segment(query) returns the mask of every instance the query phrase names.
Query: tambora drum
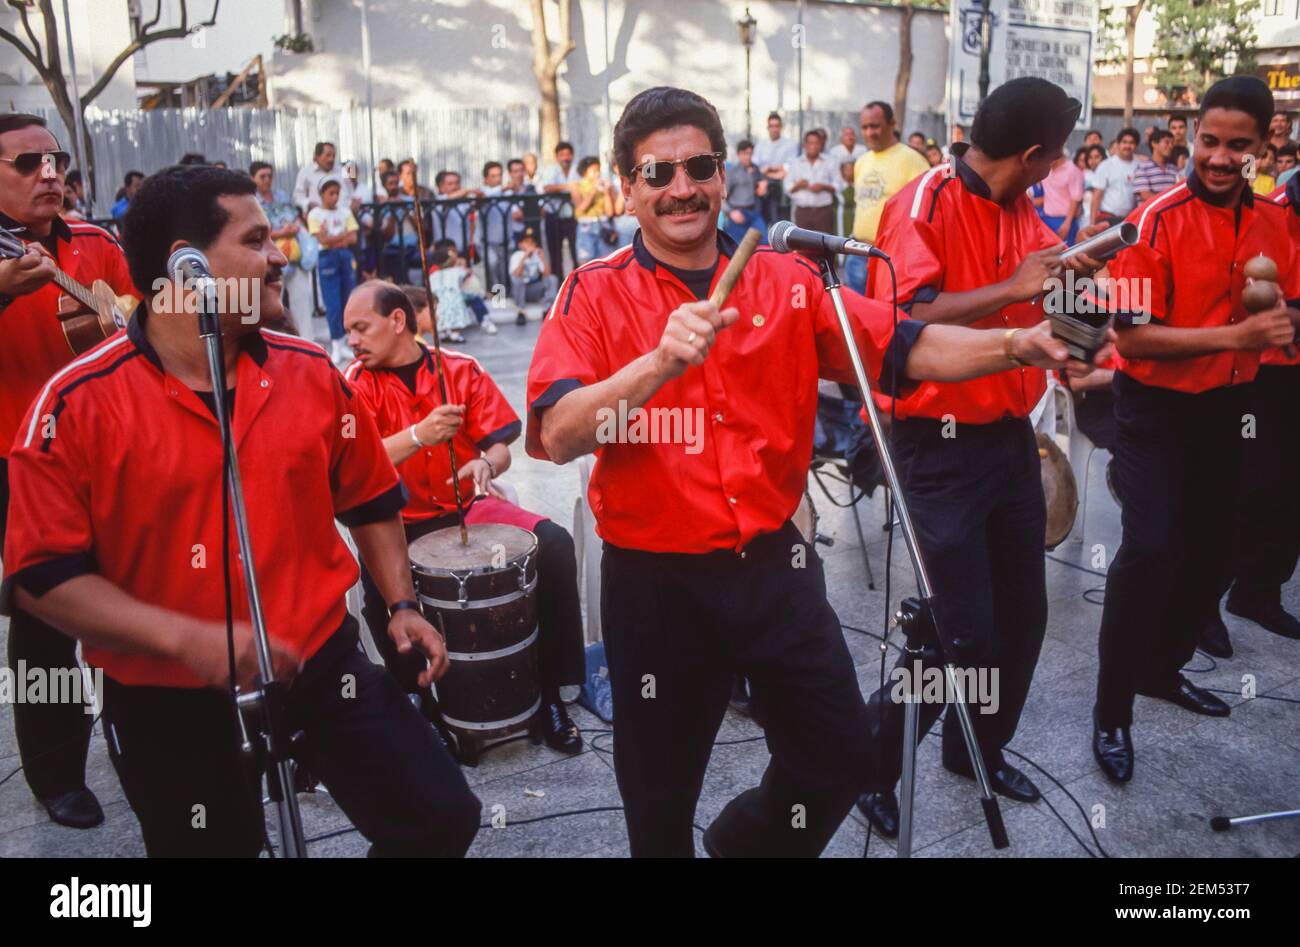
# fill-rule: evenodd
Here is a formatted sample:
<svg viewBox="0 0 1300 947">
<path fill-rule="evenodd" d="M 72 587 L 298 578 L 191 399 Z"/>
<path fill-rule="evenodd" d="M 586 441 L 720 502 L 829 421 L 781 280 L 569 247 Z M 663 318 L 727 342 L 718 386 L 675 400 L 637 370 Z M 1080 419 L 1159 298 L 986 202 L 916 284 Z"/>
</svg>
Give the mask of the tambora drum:
<svg viewBox="0 0 1300 947">
<path fill-rule="evenodd" d="M 472 524 L 467 527 L 469 542 L 462 545 L 459 527 L 438 530 L 414 541 L 409 550 L 416 591 L 427 619 L 444 633 L 450 666 L 435 688 L 445 725 L 456 740 L 460 761 L 474 766 L 484 745 L 523 729 L 540 707 L 537 640 L 538 636 L 536 598 L 538 542 L 533 532 L 506 524 Z"/>
</svg>

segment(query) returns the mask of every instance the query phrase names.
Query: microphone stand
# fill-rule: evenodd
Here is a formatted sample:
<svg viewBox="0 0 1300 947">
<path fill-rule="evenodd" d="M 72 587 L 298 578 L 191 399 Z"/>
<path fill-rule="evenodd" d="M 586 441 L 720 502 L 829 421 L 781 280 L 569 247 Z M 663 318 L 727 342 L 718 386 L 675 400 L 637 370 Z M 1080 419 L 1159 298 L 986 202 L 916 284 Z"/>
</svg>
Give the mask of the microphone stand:
<svg viewBox="0 0 1300 947">
<path fill-rule="evenodd" d="M 830 294 L 845 340 L 877 449 L 918 584 L 920 600 L 906 598 L 891 620 L 891 625 L 902 629 L 905 636 L 905 653 L 912 657 L 914 668 L 920 659 L 927 639 L 939 640 L 933 609 L 933 589 L 919 547 L 910 513 L 872 395 L 872 390 L 841 294 L 841 285 L 832 254 L 815 255 L 826 291 Z M 983 811 L 995 849 L 1007 848 L 1009 842 L 999 806 L 992 790 L 972 722 L 961 681 L 951 661 L 945 660 L 944 671 L 949 689 L 957 698 L 955 708 L 965 744 L 973 765 Z M 909 669 L 909 685 L 905 697 L 898 847 L 898 857 L 909 858 L 911 854 L 915 780 L 915 761 L 918 736 L 921 683 L 913 679 Z"/>
<path fill-rule="evenodd" d="M 225 402 L 226 376 L 215 283 L 207 277 L 196 288 L 199 334 L 205 343 L 217 421 L 222 442 L 224 472 L 228 477 L 231 506 L 240 554 L 260 672 L 259 686 L 243 694 L 235 687 L 238 720 L 245 753 L 259 753 L 265 765 L 269 795 L 276 805 L 282 855 L 288 858 L 306 858 L 306 844 L 293 778 L 290 755 L 291 736 L 288 732 L 285 685 L 275 678 L 247 523 L 247 517 L 237 456 L 233 446 L 231 423 Z M 245 714 L 257 723 L 254 744 L 246 727 Z"/>
</svg>

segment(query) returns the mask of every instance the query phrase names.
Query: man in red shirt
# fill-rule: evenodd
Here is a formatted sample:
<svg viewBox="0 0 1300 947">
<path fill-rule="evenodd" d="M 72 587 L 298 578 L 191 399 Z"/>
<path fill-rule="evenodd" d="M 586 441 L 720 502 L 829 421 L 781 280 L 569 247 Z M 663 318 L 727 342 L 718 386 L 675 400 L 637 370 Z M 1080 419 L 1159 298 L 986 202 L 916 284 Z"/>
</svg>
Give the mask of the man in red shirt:
<svg viewBox="0 0 1300 947">
<path fill-rule="evenodd" d="M 258 328 L 258 315 L 279 316 L 283 257 L 275 247 L 249 177 L 210 166 L 168 168 L 144 181 L 126 216 L 126 255 L 134 283 L 153 290 L 126 329 L 54 375 L 31 405 L 10 458 L 12 519 L 6 541 L 6 580 L 25 609 L 82 640 L 86 661 L 104 670 L 103 717 L 108 750 L 151 855 L 256 856 L 264 840 L 259 777 L 242 754 L 231 687 L 249 685 L 259 676 L 241 567 L 227 519 L 215 398 L 196 321 L 183 313 L 191 292 L 166 276 L 169 253 L 188 244 L 206 253 L 214 276 L 254 290 L 220 315 L 225 341 L 225 392 L 245 488 L 251 543 L 277 678 L 292 681 L 285 698 L 288 732 L 302 732 L 294 754 L 325 786 L 378 854 L 462 855 L 477 831 L 479 804 L 435 732 L 383 671 L 363 656 L 344 598 L 359 572 L 333 520 L 347 525 L 391 612 L 387 631 L 403 652 L 415 647 L 429 658 L 425 684 L 446 669 L 445 647 L 416 605 L 400 518 L 403 491 L 368 412 L 318 345 Z"/>
<path fill-rule="evenodd" d="M 716 112 L 706 100 L 685 90 L 657 86 L 634 96 L 614 129 L 624 197 L 641 227 L 632 245 L 570 273 L 540 332 L 529 374 L 527 448 L 531 455 L 561 463 L 596 451 L 589 497 L 603 543 L 601 609 L 615 717 L 615 764 L 633 855 L 693 855 L 692 821 L 710 751 L 737 672 L 745 674 L 767 717 L 766 738 L 773 757 L 760 786 L 736 797 L 704 834 L 704 849 L 713 855 L 817 855 L 836 830 L 871 771 L 867 714 L 837 618 L 827 601 L 822 563 L 790 521 L 807 483 L 819 376 L 851 384 L 855 377 L 831 302 L 813 263 L 759 247 L 721 309 L 706 301 L 736 246 L 716 225 L 725 187 L 725 138 Z M 1042 325 L 1009 334 L 903 320 L 894 332 L 889 308 L 849 292 L 845 299 L 873 377 L 962 379 L 1003 370 L 1016 360 L 1061 366 L 1066 352 Z"/>
<path fill-rule="evenodd" d="M 1100 663 L 1093 729 L 1093 752 L 1108 779 L 1124 783 L 1133 777 L 1134 751 L 1130 731 L 1134 694 L 1158 697 L 1203 715 L 1228 716 L 1229 705 L 1180 675 L 1230 576 L 1233 519 L 1224 506 L 1239 490 L 1238 464 L 1248 432 L 1249 394 L 1263 352 L 1293 342 L 1300 313 L 1287 302 L 1249 316 L 1242 303 L 1245 262 L 1262 252 L 1277 261 L 1282 293 L 1288 301 L 1300 297 L 1300 262 L 1289 229 L 1289 211 L 1254 195 L 1242 170 L 1263 151 L 1274 101 L 1266 85 L 1256 77 L 1235 76 L 1217 82 L 1201 100 L 1192 173 L 1183 183 L 1142 204 L 1128 217 L 1141 231 L 1138 244 L 1121 252 L 1109 266 L 1117 280 L 1149 281 L 1149 308 L 1117 318 L 1115 485 L 1123 508 L 1121 545 L 1109 568 L 1099 642 Z"/>
<path fill-rule="evenodd" d="M 939 636 L 921 655 L 924 667 L 939 667 L 944 659 L 997 681 L 997 704 L 970 708 L 992 789 L 1009 798 L 1032 803 L 1041 795 L 1031 780 L 1006 760 L 1003 751 L 1015 734 L 1046 630 L 1047 600 L 1043 550 L 1046 512 L 1036 440 L 1028 418 L 1046 390 L 1046 372 L 1019 364 L 997 374 L 958 383 L 926 383 L 896 401 L 891 436 L 902 482 L 934 590 L 933 612 Z M 1063 272 L 1061 239 L 1039 217 L 1025 191 L 1049 174 L 1078 118 L 1080 104 L 1050 82 L 1026 76 L 1001 85 L 982 103 L 971 129 L 971 141 L 952 145 L 950 159 L 904 187 L 886 206 L 878 234 L 879 246 L 896 261 L 898 306 L 923 323 L 969 326 L 1008 333 L 1041 321 L 1045 282 Z M 883 762 L 858 806 L 882 834 L 897 834 L 898 810 L 893 788 L 901 772 L 904 705 L 896 700 L 892 682 L 870 698 L 874 742 Z M 943 765 L 952 772 L 973 778 L 973 768 L 954 712 L 946 714 L 943 730 Z M 875 260 L 869 285 L 875 299 L 891 300 L 889 273 Z M 925 734 L 945 707 L 940 701 L 921 704 L 920 733 Z M 1085 258 L 1070 263 L 1087 273 L 1100 264 Z M 911 672 L 914 657 L 902 654 L 897 667 Z"/>
<path fill-rule="evenodd" d="M 402 513 L 407 542 L 458 523 L 447 441 L 453 438 L 463 497 L 467 498 L 466 523 L 503 523 L 528 529 L 538 538 L 537 595 L 542 705 L 531 726 L 553 748 L 572 755 L 582 751 L 582 739 L 560 699 L 560 687 L 582 683 L 584 668 L 583 638 L 574 546 L 570 534 L 552 521 L 507 502 L 492 482 L 511 466 L 510 444 L 518 438 L 522 424 L 493 380 L 473 357 L 444 349 L 442 363 L 449 402 L 441 401 L 434 352 L 417 340 L 416 312 L 406 293 L 389 282 L 371 281 L 362 285 L 350 298 L 343 317 L 348 344 L 358 358 L 345 370 L 345 377 L 374 417 L 390 460 L 395 464 L 410 496 Z M 398 653 L 385 633 L 385 606 L 367 570 L 363 570 L 364 610 L 375 643 L 389 669 L 408 693 L 427 694 L 417 681 L 419 662 Z"/>
<path fill-rule="evenodd" d="M 28 243 L 28 254 L 16 260 L 0 260 L 0 447 L 0 546 L 4 540 L 9 493 L 7 459 L 23 414 L 49 377 L 74 358 L 58 319 L 63 292 L 53 281 L 56 266 L 87 287 L 102 279 L 120 296 L 134 293 L 126 264 L 116 240 L 95 225 L 60 218 L 68 158 L 40 116 L 19 114 L 0 114 L 0 225 Z M 56 822 L 84 829 L 101 823 L 104 815 L 94 795 L 85 785 L 85 763 L 93 721 L 88 704 L 14 702 L 14 730 L 28 785 Z M 18 677 L 37 672 L 54 681 L 80 675 L 75 640 L 19 608 L 11 615 L 8 638 L 9 668 Z"/>
</svg>

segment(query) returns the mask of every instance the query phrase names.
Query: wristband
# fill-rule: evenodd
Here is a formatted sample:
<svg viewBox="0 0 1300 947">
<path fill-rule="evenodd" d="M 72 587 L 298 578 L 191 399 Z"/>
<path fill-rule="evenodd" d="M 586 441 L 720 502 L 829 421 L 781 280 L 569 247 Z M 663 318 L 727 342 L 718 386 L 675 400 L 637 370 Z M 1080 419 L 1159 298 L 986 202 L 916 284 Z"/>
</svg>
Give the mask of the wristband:
<svg viewBox="0 0 1300 947">
<path fill-rule="evenodd" d="M 388 607 L 390 619 L 399 611 L 408 610 L 412 610 L 422 614 L 422 611 L 418 602 L 412 599 L 402 599 Z"/>
<path fill-rule="evenodd" d="M 491 479 L 495 479 L 497 475 L 495 468 L 491 461 L 485 456 L 481 456 L 480 459 L 488 465 L 491 476 Z"/>
<path fill-rule="evenodd" d="M 424 443 L 419 437 L 416 430 L 416 426 L 414 423 L 408 430 L 413 441 L 418 447 L 422 448 L 430 446 L 430 445 Z"/>
<path fill-rule="evenodd" d="M 1028 364 L 1015 355 L 1013 349 L 1013 338 L 1022 329 L 1018 327 L 1007 330 L 1004 336 L 1004 341 L 1003 345 L 1005 355 L 1012 364 L 1019 367 L 1029 367 Z"/>
</svg>

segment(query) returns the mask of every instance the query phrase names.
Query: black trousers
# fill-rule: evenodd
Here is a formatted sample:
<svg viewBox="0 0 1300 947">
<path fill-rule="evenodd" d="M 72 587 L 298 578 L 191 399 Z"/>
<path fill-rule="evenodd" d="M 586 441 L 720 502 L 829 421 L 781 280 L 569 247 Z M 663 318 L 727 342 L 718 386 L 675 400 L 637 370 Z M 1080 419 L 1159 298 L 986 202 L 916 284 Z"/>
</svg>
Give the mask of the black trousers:
<svg viewBox="0 0 1300 947">
<path fill-rule="evenodd" d="M 817 856 L 843 821 L 870 766 L 861 736 L 867 715 L 837 617 L 827 600 L 822 562 L 788 521 L 779 531 L 757 538 L 741 555 L 727 550 L 699 555 L 649 553 L 605 545 L 602 560 L 602 623 L 614 705 L 614 761 L 633 856 L 692 856 L 692 823 L 713 741 L 724 714 L 736 672 L 744 673 L 767 718 L 765 732 L 771 759 L 759 786 L 741 793 L 725 807 L 712 828 L 721 852 L 730 856 Z"/>
<path fill-rule="evenodd" d="M 968 693 L 969 710 L 985 763 L 991 772 L 1004 764 L 1003 750 L 1015 734 L 1035 670 L 1046 628 L 1047 606 L 1044 556 L 1045 506 L 1036 441 L 1028 420 L 1014 419 L 981 425 L 956 425 L 945 438 L 943 421 L 920 418 L 895 421 L 892 437 L 896 463 L 934 593 L 933 608 L 940 641 L 927 643 L 921 656 L 922 668 L 941 667 L 945 657 L 962 670 L 986 674 L 991 685 L 996 671 L 996 711 L 987 714 Z M 905 704 L 894 699 L 895 687 L 891 681 L 869 698 L 870 737 L 880 764 L 868 788 L 880 792 L 891 790 L 901 774 Z M 956 712 L 948 711 L 943 726 L 943 759 L 950 765 L 969 764 Z M 940 701 L 920 704 L 920 733 L 924 735 L 946 706 Z M 903 654 L 895 665 L 913 671 L 913 659 Z"/>
<path fill-rule="evenodd" d="M 585 674 L 584 642 L 577 579 L 576 555 L 572 538 L 568 532 L 550 520 L 543 520 L 533 531 L 538 539 L 538 578 L 537 587 L 539 675 L 544 700 L 558 702 L 560 686 L 581 684 Z M 372 641 L 392 674 L 406 693 L 422 693 L 417 679 L 427 663 L 418 653 L 400 654 L 387 633 L 388 619 L 387 605 L 362 564 L 363 613 Z M 408 544 L 428 533 L 457 524 L 454 514 L 405 525 Z"/>
<path fill-rule="evenodd" d="M 1234 547 L 1234 597 L 1247 602 L 1279 602 L 1281 588 L 1293 575 L 1300 555 L 1300 366 L 1262 365 L 1254 384 L 1249 387 L 1247 411 L 1256 417 L 1255 437 L 1242 440 L 1242 473 Z"/>
<path fill-rule="evenodd" d="M 287 693 L 289 730 L 305 734 L 295 757 L 325 785 L 342 810 L 372 844 L 374 855 L 462 857 L 479 829 L 480 804 L 438 736 L 385 672 L 359 651 L 356 621 L 349 615 L 341 628 L 306 665 Z M 265 832 L 260 787 L 256 773 L 239 751 L 237 723 L 229 694 L 216 690 L 125 686 L 105 677 L 104 722 L 109 752 L 128 800 L 139 821 L 150 857 L 254 857 Z"/>
<path fill-rule="evenodd" d="M 1122 506 L 1122 539 L 1108 572 L 1099 640 L 1099 669 L 1096 711 L 1099 724 L 1107 729 L 1131 725 L 1133 697 L 1137 689 L 1160 689 L 1176 683 L 1181 668 L 1194 653 L 1206 615 L 1214 608 L 1230 577 L 1234 515 L 1248 386 L 1218 388 L 1196 395 L 1145 385 L 1122 373 L 1115 373 L 1114 481 Z"/>
<path fill-rule="evenodd" d="M 577 222 L 574 217 L 560 217 L 553 214 L 549 214 L 543 217 L 543 230 L 550 259 L 552 272 L 562 281 L 567 271 L 578 265 L 576 248 Z M 572 267 L 566 268 L 563 264 L 562 243 L 568 244 Z"/>
<path fill-rule="evenodd" d="M 85 786 L 85 767 L 94 719 L 82 703 L 37 703 L 15 702 L 13 706 L 14 728 L 24 775 L 33 794 L 44 800 Z M 8 666 L 16 676 L 21 662 L 24 669 L 44 669 L 50 681 L 80 666 L 76 656 L 76 640 L 15 606 L 10 619 L 8 637 Z M 0 459 L 0 554 L 3 550 L 8 513 L 9 491 L 6 459 Z"/>
</svg>

